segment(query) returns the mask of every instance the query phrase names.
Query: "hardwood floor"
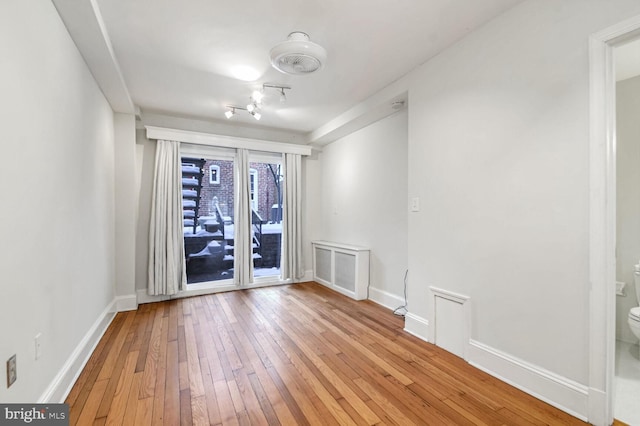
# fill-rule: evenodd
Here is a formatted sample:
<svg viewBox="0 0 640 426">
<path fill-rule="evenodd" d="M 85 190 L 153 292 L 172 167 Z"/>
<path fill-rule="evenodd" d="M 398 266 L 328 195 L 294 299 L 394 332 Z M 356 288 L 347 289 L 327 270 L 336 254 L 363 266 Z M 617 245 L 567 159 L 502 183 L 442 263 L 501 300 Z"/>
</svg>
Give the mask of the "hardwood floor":
<svg viewBox="0 0 640 426">
<path fill-rule="evenodd" d="M 217 294 L 143 305 L 136 311 L 118 314 L 97 347 L 67 399 L 72 425 L 113 424 L 135 425 L 156 424 L 175 425 L 228 424 L 251 425 L 362 425 L 366 424 L 431 425 L 577 425 L 585 423 L 476 369 L 457 357 L 403 332 L 404 320 L 370 301 L 356 302 L 314 283 L 306 283 Z"/>
</svg>

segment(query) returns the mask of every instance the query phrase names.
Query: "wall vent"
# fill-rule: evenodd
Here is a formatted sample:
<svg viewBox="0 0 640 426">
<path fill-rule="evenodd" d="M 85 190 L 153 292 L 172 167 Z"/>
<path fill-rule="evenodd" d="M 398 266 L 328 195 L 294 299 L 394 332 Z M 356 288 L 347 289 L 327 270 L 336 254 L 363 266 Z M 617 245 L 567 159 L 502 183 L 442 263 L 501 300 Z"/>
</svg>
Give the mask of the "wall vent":
<svg viewBox="0 0 640 426">
<path fill-rule="evenodd" d="M 313 249 L 313 269 L 315 281 L 356 300 L 362 300 L 368 298 L 367 291 L 369 283 L 369 262 L 370 252 L 369 248 L 325 241 L 313 241 L 312 245 Z"/>
<path fill-rule="evenodd" d="M 430 310 L 431 314 L 430 323 L 432 330 L 431 342 L 440 347 L 466 360 L 468 351 L 470 326 L 469 297 L 446 290 L 434 287 L 429 287 L 433 302 Z"/>
</svg>

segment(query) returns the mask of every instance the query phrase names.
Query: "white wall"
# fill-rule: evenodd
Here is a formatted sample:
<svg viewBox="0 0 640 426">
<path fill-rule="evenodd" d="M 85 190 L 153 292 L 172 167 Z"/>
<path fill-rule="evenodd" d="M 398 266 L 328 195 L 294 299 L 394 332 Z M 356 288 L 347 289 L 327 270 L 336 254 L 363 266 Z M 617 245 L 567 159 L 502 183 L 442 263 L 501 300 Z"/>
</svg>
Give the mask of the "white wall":
<svg viewBox="0 0 640 426">
<path fill-rule="evenodd" d="M 146 130 L 138 130 L 136 133 L 137 144 L 142 147 L 142 161 L 138 163 L 140 184 L 137 210 L 136 243 L 135 270 L 135 286 L 136 290 L 143 290 L 147 288 L 148 282 L 149 231 L 155 158 L 156 142 L 146 139 Z"/>
<path fill-rule="evenodd" d="M 319 151 L 314 149 L 311 156 L 303 157 L 302 164 L 302 209 L 303 215 L 302 220 L 304 228 L 302 237 L 303 253 L 303 259 L 306 274 L 305 279 L 312 280 L 312 250 L 311 241 L 325 239 L 323 233 L 323 224 L 322 219 L 323 215 L 322 184 L 322 163 L 320 159 L 321 155 Z"/>
<path fill-rule="evenodd" d="M 36 402 L 47 389 L 79 343 L 114 298 L 114 146 L 113 114 L 50 1 L 3 0 L 0 4 L 0 130 L 3 141 L 3 163 L 0 169 L 0 197 L 4 203 L 0 212 L 1 268 L 2 272 L 0 306 L 0 402 Z M 13 354 L 17 354 L 18 380 L 10 389 L 5 388 L 4 362 Z M 35 362 L 34 335 L 42 332 L 42 357 Z"/>
<path fill-rule="evenodd" d="M 621 340 L 634 343 L 638 340 L 631 331 L 628 325 L 628 314 L 630 309 L 638 305 L 634 283 L 634 265 L 640 262 L 640 76 L 618 82 L 616 95 L 617 123 L 617 143 L 616 147 L 617 163 L 617 248 L 616 252 L 617 260 L 617 280 L 627 282 L 626 296 L 616 296 L 616 337 Z"/>
<path fill-rule="evenodd" d="M 322 214 L 316 238 L 342 243 L 365 246 L 371 249 L 370 284 L 370 298 L 393 309 L 404 304 L 404 277 L 407 266 L 407 119 L 408 115 L 405 109 L 324 147 L 319 157 L 321 166 L 321 187 L 319 206 Z"/>
<path fill-rule="evenodd" d="M 135 278 L 136 257 L 136 227 L 137 223 L 139 178 L 137 171 L 135 115 L 116 113 L 114 117 L 114 133 L 115 197 L 115 218 L 116 246 L 115 250 L 116 292 L 122 308 L 127 309 L 135 309 L 136 305 Z"/>
<path fill-rule="evenodd" d="M 588 129 L 589 97 L 588 35 L 640 12 L 640 3 L 633 1 L 526 1 L 488 24 L 412 73 L 410 86 L 409 145 L 409 195 L 421 197 L 423 210 L 410 216 L 409 227 L 410 311 L 428 319 L 428 285 L 433 285 L 471 297 L 471 339 L 577 383 L 588 383 L 588 256 L 589 166 Z"/>
</svg>

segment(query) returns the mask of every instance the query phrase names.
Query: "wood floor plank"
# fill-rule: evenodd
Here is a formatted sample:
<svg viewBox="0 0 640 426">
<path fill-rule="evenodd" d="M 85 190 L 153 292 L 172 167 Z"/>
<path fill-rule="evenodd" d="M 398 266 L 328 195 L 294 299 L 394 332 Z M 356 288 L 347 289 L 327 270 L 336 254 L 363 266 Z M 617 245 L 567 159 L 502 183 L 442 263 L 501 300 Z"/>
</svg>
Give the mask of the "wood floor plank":
<svg viewBox="0 0 640 426">
<path fill-rule="evenodd" d="M 129 352 L 128 354 L 113 397 L 113 402 L 111 403 L 106 423 L 108 425 L 118 425 L 122 423 L 135 372 L 135 368 L 139 352 L 135 351 L 136 352 Z"/>
<path fill-rule="evenodd" d="M 127 340 L 118 350 L 118 356 L 111 375 L 100 406 L 96 415 L 96 418 L 107 417 L 111 409 L 111 405 L 124 369 L 126 360 L 128 356 L 131 342 Z M 115 351 L 118 347 L 116 345 Z"/>
<path fill-rule="evenodd" d="M 356 302 L 314 282 L 215 294 L 143 305 L 136 311 L 117 314 L 105 333 L 68 396 L 70 425 L 252 425 L 450 425 L 460 426 L 491 425 L 537 426 L 544 425 L 581 425 L 585 423 L 473 367 L 460 358 L 404 332 L 403 318 L 369 301 Z"/>
<path fill-rule="evenodd" d="M 205 402 L 208 414 L 209 420 L 211 424 L 217 424 L 221 422 L 219 409 L 217 403 L 217 399 L 208 361 L 207 358 L 200 358 L 201 369 L 205 395 Z"/>
<path fill-rule="evenodd" d="M 185 320 L 185 338 L 187 354 L 188 380 L 192 399 L 198 397 L 204 396 L 204 387 L 202 379 L 202 375 L 200 367 L 200 363 L 197 349 L 195 332 L 192 320 L 192 316 L 188 316 Z"/>
<path fill-rule="evenodd" d="M 191 399 L 189 387 L 180 391 L 180 426 L 190 426 L 193 424 L 191 406 Z"/>
<path fill-rule="evenodd" d="M 177 339 L 167 341 L 167 356 L 165 376 L 165 386 L 163 410 L 163 425 L 175 425 L 179 424 L 180 416 L 180 382 L 179 375 L 178 346 Z M 170 321 L 172 320 L 170 313 Z M 176 326 L 176 334 L 177 332 L 177 324 Z"/>
<path fill-rule="evenodd" d="M 120 350 L 124 344 L 127 337 L 130 331 L 130 327 L 134 319 L 136 313 L 134 311 L 130 311 L 125 314 L 126 318 L 113 344 L 113 350 L 110 351 L 103 364 L 97 380 L 101 380 L 110 378 L 113 372 L 119 356 Z"/>
<path fill-rule="evenodd" d="M 236 413 L 230 391 L 225 380 L 215 381 L 214 386 L 221 422 L 223 424 L 238 424 Z"/>
<path fill-rule="evenodd" d="M 99 407 L 108 383 L 108 378 L 100 381 L 95 382 L 95 384 L 92 388 L 87 400 L 77 418 L 71 417 L 70 422 L 71 426 L 76 424 L 82 425 L 91 423 L 96 418 L 96 414 Z"/>
<path fill-rule="evenodd" d="M 154 396 L 160 355 L 161 337 L 161 332 L 163 313 L 161 310 L 157 309 L 153 311 L 153 324 L 146 354 L 146 358 L 141 386 L 139 392 L 139 399 L 143 399 Z"/>
<path fill-rule="evenodd" d="M 123 425 L 131 424 L 137 426 L 147 426 L 153 424 L 152 413 L 153 415 L 153 405 L 154 401 L 153 397 L 149 397 L 138 401 L 138 406 L 136 410 L 136 414 L 135 419 L 132 423 L 128 423 L 124 422 Z"/>
<path fill-rule="evenodd" d="M 160 343 L 156 375 L 156 382 L 154 388 L 152 415 L 152 424 L 163 424 L 164 420 L 164 407 L 167 378 L 167 355 L 169 324 L 169 315 L 162 315 Z"/>
<path fill-rule="evenodd" d="M 135 372 L 134 368 L 133 382 L 132 380 L 131 388 L 127 402 L 123 419 L 122 424 L 134 424 L 136 416 L 136 411 L 138 407 L 138 393 L 140 385 L 142 378 L 142 372 Z"/>
</svg>

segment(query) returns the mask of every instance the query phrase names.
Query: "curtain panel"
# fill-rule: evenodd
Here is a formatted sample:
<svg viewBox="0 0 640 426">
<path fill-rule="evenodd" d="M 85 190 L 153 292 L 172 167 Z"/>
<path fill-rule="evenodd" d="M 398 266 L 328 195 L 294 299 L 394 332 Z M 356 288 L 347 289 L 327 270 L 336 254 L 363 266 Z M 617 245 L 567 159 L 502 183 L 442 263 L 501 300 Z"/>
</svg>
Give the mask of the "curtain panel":
<svg viewBox="0 0 640 426">
<path fill-rule="evenodd" d="M 180 142 L 164 140 L 157 140 L 149 237 L 148 295 L 172 295 L 185 288 L 186 284 L 186 276 L 184 252 L 181 169 Z"/>
<path fill-rule="evenodd" d="M 250 192 L 250 183 L 249 176 L 250 172 L 249 159 L 249 151 L 246 149 L 238 149 L 236 159 L 236 205 L 234 221 L 235 224 L 234 229 L 234 280 L 237 285 L 246 285 L 253 282 L 252 216 Z"/>
<path fill-rule="evenodd" d="M 301 201 L 302 188 L 301 179 L 301 155 L 286 153 L 284 157 L 284 199 L 282 241 L 281 274 L 282 279 L 287 279 L 296 280 L 300 278 L 304 275 L 304 269 L 302 259 L 302 240 Z"/>
</svg>

